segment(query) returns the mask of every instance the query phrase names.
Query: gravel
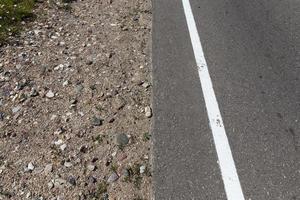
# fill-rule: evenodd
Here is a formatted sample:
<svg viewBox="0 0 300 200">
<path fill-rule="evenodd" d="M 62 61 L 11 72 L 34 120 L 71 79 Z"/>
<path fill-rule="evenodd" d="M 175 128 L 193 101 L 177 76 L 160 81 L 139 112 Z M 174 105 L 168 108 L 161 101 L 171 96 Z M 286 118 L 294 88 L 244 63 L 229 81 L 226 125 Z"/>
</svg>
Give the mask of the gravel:
<svg viewBox="0 0 300 200">
<path fill-rule="evenodd" d="M 9 38 L 9 43 L 0 47 L 0 195 L 0 199 L 7 199 L 1 195 L 5 191 L 13 200 L 34 199 L 106 199 L 151 199 L 151 175 L 148 171 L 151 167 L 150 159 L 151 139 L 144 140 L 144 134 L 149 132 L 152 113 L 150 102 L 152 84 L 151 79 L 150 39 L 151 31 L 151 0 L 129 0 L 121 1 L 103 0 L 71 1 L 65 4 L 58 0 L 38 1 L 34 14 L 38 17 L 33 21 L 23 21 L 23 30 L 19 36 Z M 147 166 L 147 172 L 142 173 L 140 166 Z M 123 169 L 128 169 L 127 173 L 123 173 Z M 140 181 L 137 186 L 135 178 Z"/>
<path fill-rule="evenodd" d="M 113 172 L 113 174 L 112 172 L 107 181 L 109 183 L 111 183 L 117 181 L 119 177 L 117 174 L 118 173 Z"/>
<path fill-rule="evenodd" d="M 123 133 L 119 134 L 118 133 L 115 137 L 115 141 L 116 145 L 120 146 L 124 146 L 128 144 L 129 143 L 129 139 L 127 135 Z"/>
</svg>

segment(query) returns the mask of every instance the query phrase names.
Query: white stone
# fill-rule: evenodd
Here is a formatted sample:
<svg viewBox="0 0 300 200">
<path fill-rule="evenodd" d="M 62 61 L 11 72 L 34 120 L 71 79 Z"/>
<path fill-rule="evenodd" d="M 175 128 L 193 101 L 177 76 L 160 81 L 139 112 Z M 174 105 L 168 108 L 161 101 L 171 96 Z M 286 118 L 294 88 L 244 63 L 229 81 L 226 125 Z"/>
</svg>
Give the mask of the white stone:
<svg viewBox="0 0 300 200">
<path fill-rule="evenodd" d="M 56 95 L 50 90 L 46 93 L 46 97 L 51 98 L 52 98 Z"/>
</svg>

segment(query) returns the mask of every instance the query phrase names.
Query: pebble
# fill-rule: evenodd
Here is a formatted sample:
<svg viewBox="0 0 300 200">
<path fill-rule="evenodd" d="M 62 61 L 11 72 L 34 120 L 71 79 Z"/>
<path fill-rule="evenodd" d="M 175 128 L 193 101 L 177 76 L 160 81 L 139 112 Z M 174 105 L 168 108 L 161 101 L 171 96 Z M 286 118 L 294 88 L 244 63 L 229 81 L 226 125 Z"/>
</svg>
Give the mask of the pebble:
<svg viewBox="0 0 300 200">
<path fill-rule="evenodd" d="M 21 111 L 21 106 L 17 106 L 13 108 L 12 111 L 13 113 L 17 113 L 20 109 Z"/>
<path fill-rule="evenodd" d="M 63 186 L 66 182 L 65 180 L 61 178 L 58 178 L 54 180 L 54 185 L 55 187 L 59 187 Z"/>
<path fill-rule="evenodd" d="M 60 148 L 63 152 L 66 148 L 68 146 L 66 144 L 62 144 L 60 147 Z"/>
<path fill-rule="evenodd" d="M 145 108 L 145 116 L 148 118 L 152 117 L 152 109 L 148 106 L 146 107 Z"/>
<path fill-rule="evenodd" d="M 52 98 L 56 95 L 50 90 L 46 93 L 46 97 L 48 98 Z"/>
<path fill-rule="evenodd" d="M 95 165 L 89 165 L 87 166 L 88 170 L 93 171 L 97 168 L 96 167 Z"/>
<path fill-rule="evenodd" d="M 128 144 L 129 143 L 129 139 L 127 135 L 123 133 L 119 134 L 118 133 L 115 137 L 115 141 L 116 145 L 120 146 L 124 146 Z"/>
<path fill-rule="evenodd" d="M 59 145 L 63 144 L 63 141 L 60 139 L 54 142 L 54 144 L 58 146 Z"/>
<path fill-rule="evenodd" d="M 109 183 L 111 183 L 117 181 L 119 177 L 116 172 L 113 172 L 109 177 L 107 181 Z"/>
<path fill-rule="evenodd" d="M 35 167 L 34 166 L 32 162 L 30 162 L 27 167 L 27 168 L 29 171 L 33 171 Z"/>
<path fill-rule="evenodd" d="M 73 166 L 71 162 L 64 162 L 64 166 L 68 168 L 72 167 Z"/>
<path fill-rule="evenodd" d="M 45 166 L 44 171 L 45 174 L 50 174 L 48 173 L 52 172 L 53 168 L 53 165 L 51 164 L 49 164 Z"/>
<path fill-rule="evenodd" d="M 93 116 L 91 120 L 91 124 L 94 126 L 101 126 L 103 122 L 104 121 L 100 118 L 95 116 Z"/>
<path fill-rule="evenodd" d="M 129 178 L 130 176 L 130 171 L 128 169 L 124 169 L 122 174 L 123 174 L 124 179 L 125 178 Z"/>
<path fill-rule="evenodd" d="M 145 88 L 151 87 L 149 86 L 151 85 L 147 82 L 145 82 L 141 85 Z"/>
<path fill-rule="evenodd" d="M 68 181 L 71 185 L 75 186 L 76 184 L 76 178 L 72 176 L 71 175 L 68 179 Z"/>
<path fill-rule="evenodd" d="M 67 80 L 63 82 L 63 85 L 64 87 L 68 85 L 69 84 L 68 80 Z"/>
<path fill-rule="evenodd" d="M 76 94 L 80 94 L 84 88 L 83 85 L 79 84 L 75 86 L 75 90 Z"/>
<path fill-rule="evenodd" d="M 51 180 L 47 185 L 49 189 L 52 189 L 54 186 L 53 182 Z"/>
<path fill-rule="evenodd" d="M 140 174 L 143 174 L 145 172 L 146 168 L 145 166 L 140 166 Z"/>
</svg>

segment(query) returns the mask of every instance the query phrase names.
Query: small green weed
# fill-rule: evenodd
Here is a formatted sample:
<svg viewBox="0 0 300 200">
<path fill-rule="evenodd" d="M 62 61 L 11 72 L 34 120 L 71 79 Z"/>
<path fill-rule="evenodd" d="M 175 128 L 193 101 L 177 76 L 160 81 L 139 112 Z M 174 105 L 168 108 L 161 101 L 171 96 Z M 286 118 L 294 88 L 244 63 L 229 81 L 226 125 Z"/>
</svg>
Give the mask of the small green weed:
<svg viewBox="0 0 300 200">
<path fill-rule="evenodd" d="M 32 10 L 34 6 L 35 2 L 35 0 L 1 0 L 0 3 L 0 44 L 1 44 L 5 41 L 8 36 L 13 35 L 18 33 L 21 29 L 22 24 L 21 23 L 22 21 L 30 19 L 34 17 Z"/>
</svg>

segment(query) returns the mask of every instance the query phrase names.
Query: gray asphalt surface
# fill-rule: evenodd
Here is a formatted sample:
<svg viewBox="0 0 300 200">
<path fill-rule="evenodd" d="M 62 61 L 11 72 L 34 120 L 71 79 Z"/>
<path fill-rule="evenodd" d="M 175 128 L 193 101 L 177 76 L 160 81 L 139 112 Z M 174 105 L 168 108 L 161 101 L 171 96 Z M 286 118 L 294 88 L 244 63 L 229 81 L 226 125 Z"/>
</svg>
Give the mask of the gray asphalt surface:
<svg viewBox="0 0 300 200">
<path fill-rule="evenodd" d="M 214 0 L 190 0 L 203 48 L 235 162 L 246 200 L 300 200 L 300 45 L 300 1 L 296 0 Z M 198 75 L 197 69 L 181 0 L 153 0 L 154 17 L 153 22 L 153 73 L 154 95 L 153 103 L 154 117 L 153 133 L 154 137 L 154 195 L 156 200 L 172 199 L 208 199 L 214 200 L 226 198 L 211 132 L 208 122 L 207 115 Z"/>
</svg>

